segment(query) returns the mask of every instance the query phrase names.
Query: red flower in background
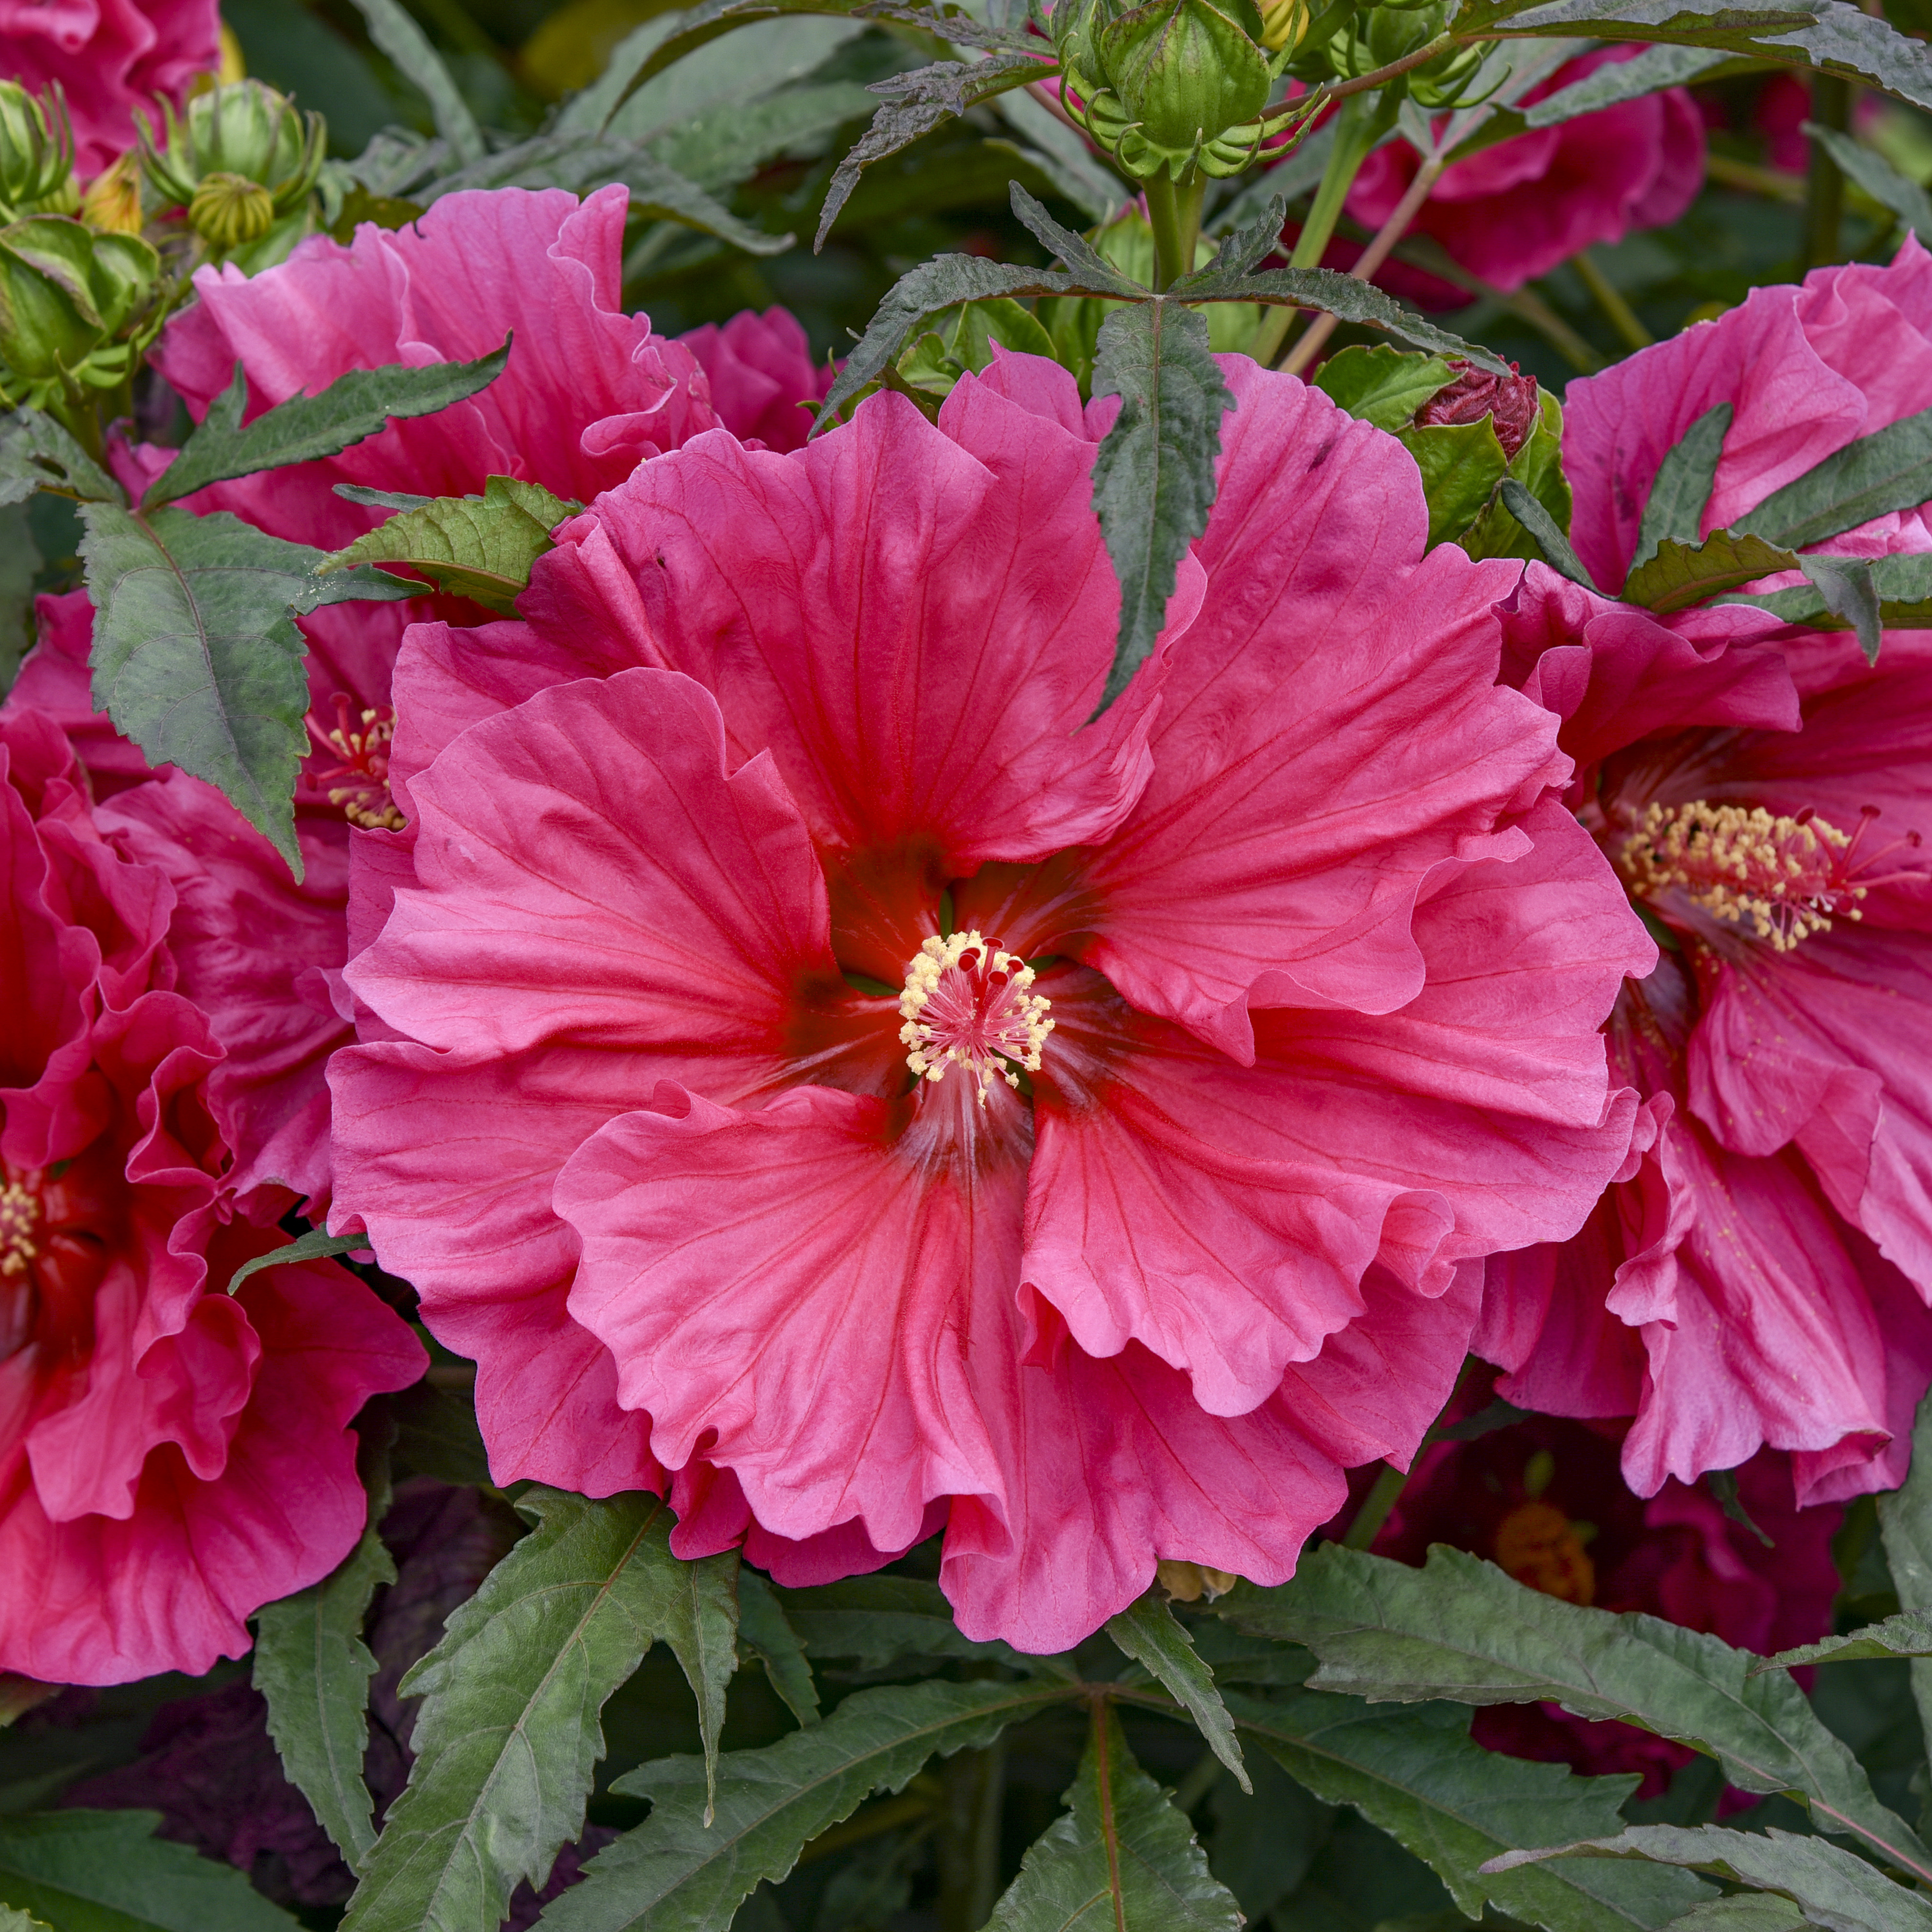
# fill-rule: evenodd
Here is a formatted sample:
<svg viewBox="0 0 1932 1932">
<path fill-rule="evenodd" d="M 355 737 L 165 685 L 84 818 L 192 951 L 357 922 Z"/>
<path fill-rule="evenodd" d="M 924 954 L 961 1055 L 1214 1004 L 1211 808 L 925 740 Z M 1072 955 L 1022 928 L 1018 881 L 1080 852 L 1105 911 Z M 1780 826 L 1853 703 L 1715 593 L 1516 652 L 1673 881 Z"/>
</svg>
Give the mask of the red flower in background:
<svg viewBox="0 0 1932 1932">
<path fill-rule="evenodd" d="M 0 74 L 39 93 L 56 84 L 62 89 L 75 135 L 76 171 L 84 181 L 100 172 L 135 144 L 136 110 L 158 126 L 163 98 L 179 109 L 195 76 L 217 68 L 220 58 L 218 0 L 0 0 Z"/>
<path fill-rule="evenodd" d="M 277 1232 L 237 1218 L 224 1144 L 205 1090 L 222 1054 L 202 1013 L 176 992 L 165 940 L 174 895 L 161 872 L 120 857 L 95 826 L 79 770 L 53 721 L 19 709 L 0 720 L 0 812 L 4 812 L 5 914 L 0 930 L 0 1669 L 53 1682 L 118 1682 L 172 1669 L 195 1672 L 248 1648 L 248 1615 L 329 1572 L 361 1532 L 365 1510 L 348 1422 L 371 1393 L 405 1385 L 422 1371 L 422 1352 L 401 1322 L 356 1280 L 333 1264 L 287 1265 L 258 1272 L 232 1298 L 222 1291 L 242 1263 L 286 1244 Z"/>
</svg>

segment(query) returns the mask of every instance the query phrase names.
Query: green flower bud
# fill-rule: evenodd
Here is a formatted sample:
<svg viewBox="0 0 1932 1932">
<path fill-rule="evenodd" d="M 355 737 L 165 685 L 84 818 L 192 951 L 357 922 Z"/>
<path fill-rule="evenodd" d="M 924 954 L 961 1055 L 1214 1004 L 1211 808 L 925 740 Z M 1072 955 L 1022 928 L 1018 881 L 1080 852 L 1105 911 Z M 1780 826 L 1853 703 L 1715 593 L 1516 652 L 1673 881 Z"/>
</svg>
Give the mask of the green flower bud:
<svg viewBox="0 0 1932 1932">
<path fill-rule="evenodd" d="M 203 177 L 189 203 L 189 222 L 197 233 L 220 250 L 232 250 L 260 239 L 268 232 L 276 219 L 275 200 L 268 188 L 238 174 L 218 170 Z"/>
<path fill-rule="evenodd" d="M 152 188 L 164 200 L 188 208 L 194 229 L 218 254 L 260 238 L 274 223 L 308 200 L 323 166 L 326 128 L 320 114 L 298 114 L 290 100 L 256 80 L 245 80 L 196 95 L 179 117 L 165 104 L 165 150 L 158 152 L 148 130 L 141 140 L 142 163 Z"/>
<path fill-rule="evenodd" d="M 128 374 L 134 352 L 126 332 L 148 303 L 160 274 L 154 249 L 137 236 L 94 233 L 80 221 L 59 216 L 34 216 L 0 229 L 0 391 L 11 406 L 23 401 L 42 408 L 79 388 L 112 386 Z"/>
<path fill-rule="evenodd" d="M 80 191 L 72 169 L 72 134 L 57 92 L 44 103 L 15 81 L 0 81 L 0 222 L 10 222 L 27 214 L 41 212 L 70 213 L 78 205 Z"/>
<path fill-rule="evenodd" d="M 1205 145 L 1235 126 L 1252 122 L 1266 106 L 1272 80 L 1267 56 L 1258 44 L 1262 23 L 1251 0 L 1236 0 L 1226 8 L 1211 0 L 1151 0 L 1100 28 L 1096 38 L 1099 61 L 1108 82 L 1136 125 L 1136 145 L 1184 166 Z M 1234 17 L 1237 6 L 1252 20 Z"/>
</svg>

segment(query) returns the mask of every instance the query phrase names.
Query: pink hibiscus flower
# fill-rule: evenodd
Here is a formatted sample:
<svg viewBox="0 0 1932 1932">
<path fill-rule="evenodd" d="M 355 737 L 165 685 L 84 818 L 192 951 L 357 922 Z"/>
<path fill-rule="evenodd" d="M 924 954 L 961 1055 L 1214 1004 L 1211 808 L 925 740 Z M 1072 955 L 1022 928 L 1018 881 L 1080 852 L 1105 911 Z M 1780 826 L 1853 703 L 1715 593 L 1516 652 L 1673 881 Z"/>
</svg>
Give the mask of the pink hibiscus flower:
<svg viewBox="0 0 1932 1932">
<path fill-rule="evenodd" d="M 1495 1262 L 1480 1350 L 1512 1370 L 1510 1399 L 1571 1415 L 1634 1414 L 1624 1468 L 1639 1492 L 1744 1461 L 1762 1443 L 1790 1451 L 1802 1500 L 1892 1487 L 1904 1475 L 1913 1408 L 1932 1372 L 1932 646 L 1921 632 L 1890 634 L 1873 670 L 1846 633 L 1787 633 L 1766 612 L 1724 606 L 1660 620 L 1594 597 L 1533 565 L 1506 622 L 1505 675 L 1566 717 L 1562 742 L 1580 762 L 1574 797 L 1633 895 L 1674 942 L 1652 976 L 1628 988 L 1610 1028 L 1613 1061 L 1646 1097 L 1630 1164 L 1576 1240 Z M 1800 289 L 1760 290 L 1742 308 L 1570 388 L 1566 444 L 1579 549 L 1603 580 L 1620 580 L 1661 455 L 1691 421 L 1720 400 L 1736 408 L 1705 529 L 1727 525 L 1838 448 L 1918 408 L 1932 392 L 1932 261 L 1910 242 L 1892 268 L 1822 271 Z M 1929 547 L 1923 508 L 1889 514 L 1820 547 L 1866 555 Z"/>
<path fill-rule="evenodd" d="M 76 171 L 84 181 L 101 172 L 136 142 L 136 111 L 158 124 L 162 98 L 180 108 L 192 80 L 220 64 L 218 0 L 0 0 L 0 75 L 40 93 L 56 83 L 63 92 L 75 136 Z"/>
<path fill-rule="evenodd" d="M 1546 794 L 1567 774 L 1549 714 L 1497 685 L 1497 598 L 1515 568 L 1425 548 L 1425 506 L 1400 446 L 1294 380 L 1224 359 L 1234 393 L 1213 521 L 1185 566 L 1162 642 L 1118 703 L 1090 723 L 1114 650 L 1119 596 L 1089 500 L 1093 448 L 1112 416 L 1052 364 L 1005 356 L 948 398 L 937 427 L 890 395 L 794 455 L 748 452 L 719 433 L 642 469 L 562 531 L 512 625 L 412 628 L 398 667 L 393 784 L 406 829 L 355 836 L 351 988 L 371 1011 L 363 1044 L 335 1058 L 338 1211 L 417 1286 L 434 1331 L 478 1362 L 477 1406 L 499 1480 L 532 1474 L 593 1493 L 674 1482 L 685 1553 L 736 1542 L 789 1582 L 872 1567 L 946 1522 L 944 1580 L 968 1632 L 1058 1650 L 1136 1598 L 1166 1556 L 1274 1581 L 1342 1500 L 1345 1465 L 1412 1454 L 1460 1365 L 1477 1257 L 1577 1223 L 1628 1145 L 1631 1097 L 1610 1092 L 1596 1024 L 1651 950 L 1584 832 Z"/>
<path fill-rule="evenodd" d="M 1584 248 L 1676 221 L 1691 204 L 1703 182 L 1705 142 L 1702 118 L 1688 92 L 1679 87 L 1504 140 L 1450 166 L 1435 183 L 1411 231 L 1433 237 L 1470 273 L 1506 291 L 1514 291 Z M 1408 142 L 1397 139 L 1376 150 L 1361 168 L 1346 202 L 1349 214 L 1370 230 L 1378 230 L 1394 211 L 1420 166 L 1420 156 Z M 1600 49 L 1568 63 L 1524 99 L 1529 104 L 1582 79 L 1602 65 L 1630 58 L 1641 49 L 1629 46 Z M 1468 298 L 1431 277 L 1433 306 L 1454 306 Z"/>
<path fill-rule="evenodd" d="M 160 872 L 119 856 L 95 827 L 80 773 L 54 721 L 17 708 L 0 722 L 0 808 L 6 815 L 5 941 L 0 956 L 0 1669 L 53 1682 L 115 1683 L 174 1669 L 194 1673 L 248 1648 L 248 1615 L 332 1570 L 360 1534 L 366 1512 L 349 1421 L 372 1393 L 405 1386 L 422 1372 L 423 1353 L 404 1325 L 355 1278 L 332 1264 L 284 1265 L 255 1274 L 232 1299 L 224 1291 L 236 1267 L 286 1244 L 275 1231 L 238 1219 L 205 1085 L 222 1055 L 202 1015 L 176 992 L 165 939 L 173 895 Z"/>
<path fill-rule="evenodd" d="M 774 307 L 761 314 L 744 310 L 723 325 L 706 324 L 677 338 L 703 366 L 709 382 L 711 404 L 720 422 L 742 441 L 756 440 L 772 450 L 788 451 L 802 447 L 812 425 L 818 404 L 830 389 L 833 375 L 829 364 L 814 364 L 805 332 L 794 316 Z"/>
</svg>

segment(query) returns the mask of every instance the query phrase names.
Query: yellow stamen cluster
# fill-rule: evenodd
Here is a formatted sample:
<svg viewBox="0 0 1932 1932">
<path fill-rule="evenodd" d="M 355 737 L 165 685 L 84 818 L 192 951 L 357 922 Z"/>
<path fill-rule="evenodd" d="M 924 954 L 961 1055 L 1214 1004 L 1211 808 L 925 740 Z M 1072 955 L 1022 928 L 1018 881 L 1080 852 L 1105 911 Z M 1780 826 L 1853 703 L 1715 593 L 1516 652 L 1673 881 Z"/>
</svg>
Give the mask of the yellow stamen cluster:
<svg viewBox="0 0 1932 1932">
<path fill-rule="evenodd" d="M 0 1190 L 0 1279 L 16 1277 L 23 1274 L 38 1252 L 32 1238 L 40 1216 L 36 1195 L 20 1184 L 11 1183 Z"/>
<path fill-rule="evenodd" d="M 1814 933 L 1830 930 L 1834 914 L 1858 920 L 1867 889 L 1845 883 L 1840 860 L 1852 841 L 1845 832 L 1822 818 L 1774 816 L 1761 807 L 1718 805 L 1700 800 L 1675 806 L 1652 802 L 1623 847 L 1618 862 L 1635 896 L 1652 900 L 1676 890 L 1714 917 L 1748 928 L 1780 952 L 1789 952 Z"/>
<path fill-rule="evenodd" d="M 952 1064 L 966 1067 L 978 1082 L 980 1103 L 984 1106 L 996 1074 L 1016 1090 L 1019 1082 L 1009 1061 L 1030 1072 L 1040 1069 L 1042 1048 L 1053 1027 L 1048 999 L 1028 992 L 1036 976 L 1022 959 L 992 944 L 976 929 L 944 938 L 928 937 L 909 965 L 899 1004 L 903 1022 L 899 1038 L 909 1049 L 907 1064 L 916 1076 L 937 1083 Z"/>
<path fill-rule="evenodd" d="M 356 776 L 360 782 L 332 788 L 327 794 L 330 804 L 340 807 L 349 822 L 363 829 L 399 830 L 406 822 L 390 796 L 387 784 L 388 748 L 394 734 L 394 716 L 374 709 L 362 711 L 359 730 L 350 727 L 346 709 L 342 709 L 337 728 L 325 734 L 324 743 L 342 759 L 343 774 Z M 372 794 L 380 802 L 373 806 L 368 802 Z"/>
</svg>

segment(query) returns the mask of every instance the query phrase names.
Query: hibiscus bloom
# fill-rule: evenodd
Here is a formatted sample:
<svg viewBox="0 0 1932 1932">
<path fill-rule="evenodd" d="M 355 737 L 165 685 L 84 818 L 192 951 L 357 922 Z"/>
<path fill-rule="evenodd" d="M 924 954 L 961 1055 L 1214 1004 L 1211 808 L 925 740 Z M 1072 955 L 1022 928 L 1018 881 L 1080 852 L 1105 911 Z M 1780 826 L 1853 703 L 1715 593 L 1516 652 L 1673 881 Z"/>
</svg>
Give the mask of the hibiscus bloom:
<svg viewBox="0 0 1932 1932">
<path fill-rule="evenodd" d="M 40 93 L 57 84 L 62 90 L 74 133 L 76 172 L 84 181 L 97 175 L 135 144 L 136 110 L 158 123 L 160 100 L 181 108 L 192 80 L 220 64 L 218 0 L 0 0 L 0 74 Z"/>
<path fill-rule="evenodd" d="M 1412 1454 L 1460 1366 L 1477 1257 L 1575 1226 L 1624 1153 L 1631 1100 L 1610 1091 L 1597 1028 L 1621 979 L 1652 951 L 1583 831 L 1546 794 L 1568 774 L 1548 713 L 1498 685 L 1496 603 L 1516 568 L 1425 548 L 1426 506 L 1400 446 L 1294 380 L 1226 358 L 1234 394 L 1212 522 L 1184 566 L 1162 642 L 1118 703 L 1093 718 L 1113 652 L 1119 595 L 1090 501 L 1092 454 L 1112 414 L 1052 364 L 1006 356 L 948 398 L 937 426 L 890 394 L 793 455 L 749 452 L 720 432 L 643 468 L 560 532 L 512 624 L 412 628 L 398 667 L 392 784 L 406 829 L 356 835 L 350 986 L 374 1018 L 334 1065 L 340 1222 L 364 1226 L 441 1338 L 478 1360 L 477 1408 L 499 1480 L 533 1475 L 592 1493 L 673 1484 L 684 1554 L 736 1543 L 789 1582 L 871 1568 L 946 1523 L 943 1579 L 968 1633 L 1062 1649 L 1145 1589 L 1163 1557 L 1276 1581 L 1342 1499 L 1345 1465 Z"/>
<path fill-rule="evenodd" d="M 1506 620 L 1505 676 L 1567 717 L 1562 741 L 1580 765 L 1573 797 L 1636 898 L 1672 943 L 1654 974 L 1628 988 L 1610 1028 L 1613 1061 L 1646 1099 L 1629 1166 L 1576 1241 L 1494 1263 L 1481 1351 L 1516 1372 L 1502 1386 L 1512 1400 L 1573 1415 L 1636 1415 L 1624 1448 L 1624 1472 L 1640 1493 L 1742 1462 L 1763 1444 L 1790 1451 L 1802 1500 L 1894 1486 L 1905 1473 L 1913 1408 L 1932 1371 L 1932 647 L 1922 633 L 1891 633 L 1873 670 L 1846 633 L 1791 633 L 1764 611 L 1724 606 L 1660 620 L 1594 597 L 1534 564 Z M 1742 308 L 1570 388 L 1566 444 L 1578 548 L 1602 581 L 1620 580 L 1657 466 L 1676 435 L 1719 401 L 1735 406 L 1705 529 L 1726 526 L 1834 450 L 1920 406 L 1932 390 L 1932 262 L 1911 242 L 1892 268 L 1822 271 L 1800 288 L 1760 290 Z M 1857 555 L 1932 548 L 1922 507 L 1888 514 L 1820 547 Z"/>
<path fill-rule="evenodd" d="M 278 1232 L 238 1220 L 205 1086 L 221 1054 L 202 1015 L 176 992 L 165 940 L 173 894 L 161 872 L 119 857 L 94 824 L 80 772 L 53 721 L 18 709 L 0 722 L 0 808 L 7 815 L 6 944 L 0 951 L 4 1073 L 0 1073 L 0 1668 L 52 1682 L 115 1683 L 174 1669 L 195 1673 L 248 1648 L 247 1616 L 332 1570 L 360 1534 L 366 1512 L 349 1421 L 372 1393 L 404 1386 L 421 1373 L 423 1353 L 404 1325 L 354 1277 L 332 1264 L 286 1265 L 258 1272 L 232 1298 L 223 1292 L 236 1268 L 286 1244 Z"/>
<path fill-rule="evenodd" d="M 1688 92 L 1673 88 L 1499 142 L 1451 165 L 1437 178 L 1410 230 L 1432 237 L 1470 274 L 1512 292 L 1585 248 L 1676 221 L 1694 200 L 1703 182 L 1705 142 L 1702 118 Z M 1376 149 L 1364 164 L 1347 198 L 1348 214 L 1372 232 L 1389 218 L 1416 176 L 1421 158 L 1410 143 L 1398 138 Z M 1524 98 L 1527 106 L 1582 79 L 1601 66 L 1633 58 L 1639 46 L 1604 48 L 1567 63 Z M 1408 272 L 1432 307 L 1456 306 L 1468 298 L 1436 278 Z"/>
<path fill-rule="evenodd" d="M 745 310 L 722 326 L 706 323 L 677 338 L 702 365 L 708 380 L 711 403 L 719 422 L 742 440 L 757 440 L 767 448 L 784 452 L 802 447 L 812 427 L 818 403 L 830 389 L 833 374 L 828 364 L 814 365 L 804 329 L 788 311 L 775 307 L 761 314 Z"/>
</svg>

